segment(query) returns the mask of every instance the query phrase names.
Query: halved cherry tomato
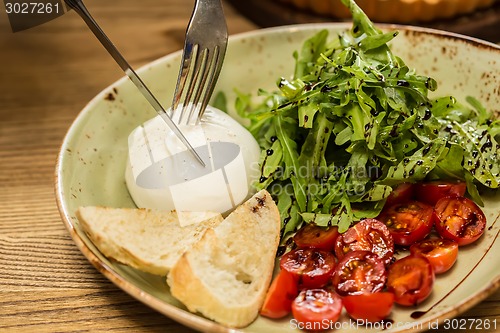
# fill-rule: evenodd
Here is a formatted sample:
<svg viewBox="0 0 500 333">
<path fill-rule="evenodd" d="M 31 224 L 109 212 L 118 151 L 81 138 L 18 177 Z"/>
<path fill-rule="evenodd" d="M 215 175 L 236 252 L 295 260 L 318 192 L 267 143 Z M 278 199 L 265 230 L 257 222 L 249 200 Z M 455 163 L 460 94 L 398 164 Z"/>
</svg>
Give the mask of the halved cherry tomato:
<svg viewBox="0 0 500 333">
<path fill-rule="evenodd" d="M 298 283 L 300 288 L 321 288 L 329 281 L 333 273 L 335 266 L 335 258 L 333 254 L 326 251 L 315 249 L 295 249 L 283 255 L 280 261 L 280 268 L 287 271 L 292 274 Z"/>
<path fill-rule="evenodd" d="M 387 206 L 391 206 L 395 204 L 402 203 L 409 201 L 412 199 L 414 192 L 414 184 L 405 182 L 400 184 L 395 187 L 387 199 L 385 205 Z"/>
<path fill-rule="evenodd" d="M 338 236 L 335 247 L 335 254 L 339 260 L 347 253 L 354 250 L 369 251 L 375 253 L 383 260 L 386 265 L 390 263 L 394 253 L 394 243 L 389 231 L 385 224 L 375 219 L 366 219 L 359 222 L 355 225 L 351 227 L 345 232 Z"/>
<path fill-rule="evenodd" d="M 394 294 L 387 292 L 377 292 L 372 294 L 352 295 L 344 297 L 342 301 L 345 308 L 350 317 L 356 320 L 361 320 L 367 322 L 378 322 L 388 317 L 392 310 L 395 297 Z"/>
<path fill-rule="evenodd" d="M 432 205 L 436 205 L 437 201 L 444 197 L 451 196 L 463 196 L 466 191 L 466 183 L 461 181 L 430 181 L 416 184 L 415 189 L 415 195 L 417 200 Z"/>
<path fill-rule="evenodd" d="M 297 282 L 291 274 L 282 269 L 274 279 L 266 295 L 265 300 L 261 309 L 260 314 L 266 317 L 273 318 L 281 318 L 289 314 L 291 310 L 292 303 L 298 294 Z"/>
<path fill-rule="evenodd" d="M 427 258 L 432 266 L 435 274 L 443 273 L 449 270 L 455 263 L 458 255 L 458 243 L 452 240 L 439 238 L 424 240 L 410 246 L 410 253 L 416 255 L 421 255 Z"/>
<path fill-rule="evenodd" d="M 332 282 L 336 292 L 341 296 L 354 295 L 377 292 L 382 290 L 386 281 L 386 271 L 383 260 L 377 255 L 368 251 L 351 251 L 346 254 L 338 263 L 333 276 Z"/>
<path fill-rule="evenodd" d="M 408 246 L 425 238 L 431 231 L 433 224 L 433 207 L 424 203 L 416 201 L 409 201 L 409 202 L 393 205 L 384 210 L 380 216 L 377 219 L 384 223 L 388 228 L 393 238 L 395 244 L 399 245 Z"/>
<path fill-rule="evenodd" d="M 475 241 L 484 233 L 486 225 L 486 217 L 480 208 L 471 200 L 464 197 L 446 197 L 438 201 L 435 206 L 435 220 L 436 229 L 441 237 L 453 240 L 457 242 L 459 246 L 467 245 Z"/>
<path fill-rule="evenodd" d="M 342 309 L 342 299 L 333 292 L 322 289 L 309 289 L 301 291 L 292 304 L 292 312 L 293 316 L 305 329 L 317 331 L 319 330 L 331 328 L 331 324 L 337 321 L 340 316 Z M 326 322 L 328 325 L 324 325 Z"/>
<path fill-rule="evenodd" d="M 339 234 L 338 227 L 335 226 L 327 228 L 318 226 L 312 223 L 310 223 L 303 227 L 294 235 L 293 239 L 296 244 L 300 248 L 314 248 L 321 249 L 326 251 L 330 251 L 334 248 L 336 239 Z"/>
<path fill-rule="evenodd" d="M 395 302 L 401 305 L 410 306 L 418 304 L 427 298 L 431 293 L 435 277 L 432 267 L 428 260 L 422 256 L 410 255 L 394 262 L 389 269 L 387 281 L 387 290 L 395 294 Z"/>
</svg>

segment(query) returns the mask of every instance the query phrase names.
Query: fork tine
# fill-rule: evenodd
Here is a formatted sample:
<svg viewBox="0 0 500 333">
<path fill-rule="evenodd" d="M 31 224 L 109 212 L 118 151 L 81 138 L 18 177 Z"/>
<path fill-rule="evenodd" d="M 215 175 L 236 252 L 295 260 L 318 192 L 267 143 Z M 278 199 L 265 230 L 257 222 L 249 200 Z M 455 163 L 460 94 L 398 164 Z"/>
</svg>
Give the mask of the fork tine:
<svg viewBox="0 0 500 333">
<path fill-rule="evenodd" d="M 182 56 L 181 65 L 179 72 L 173 99 L 171 110 L 171 116 L 174 117 L 181 101 L 186 82 L 191 64 L 193 52 L 193 45 L 186 42 L 185 46 L 184 51 Z"/>
<path fill-rule="evenodd" d="M 207 106 L 210 98 L 212 94 L 215 87 L 216 82 L 220 73 L 222 66 L 221 54 L 219 46 L 217 45 L 214 50 L 214 55 L 210 64 L 209 77 L 208 84 L 206 84 L 200 108 L 196 118 L 196 124 L 200 121 Z"/>
<path fill-rule="evenodd" d="M 200 49 L 199 45 L 193 45 L 193 51 L 191 57 L 191 63 L 187 70 L 185 74 L 184 83 L 180 97 L 183 101 L 181 109 L 181 113 L 178 120 L 178 123 L 181 124 L 187 111 L 189 108 L 192 94 L 196 87 L 196 83 L 200 72 L 200 68 L 201 68 L 203 64 L 203 60 L 200 61 Z M 185 88 L 185 93 L 182 97 L 184 90 Z"/>
<path fill-rule="evenodd" d="M 179 85 L 176 86 L 175 101 L 172 106 L 173 112 L 179 113 L 179 117 L 176 117 L 178 124 L 181 124 L 186 117 L 185 116 L 191 105 L 191 97 L 193 93 L 197 88 L 197 82 L 200 71 L 200 69 L 204 67 L 202 58 L 200 62 L 200 45 L 191 45 L 191 52 L 186 60 L 185 65 L 181 70 L 178 81 Z"/>
<path fill-rule="evenodd" d="M 206 49 L 206 53 L 204 59 L 205 62 L 203 68 L 200 72 L 201 74 L 197 84 L 196 91 L 190 110 L 187 120 L 187 124 L 197 124 L 208 104 L 209 100 L 214 88 L 214 84 L 216 80 L 221 67 L 219 62 L 220 50 L 218 46 L 216 46 L 211 53 L 209 49 Z"/>
<path fill-rule="evenodd" d="M 185 110 L 188 115 L 186 119 L 186 124 L 190 124 L 193 114 L 199 113 L 198 104 L 203 91 L 206 89 L 206 83 L 211 64 L 211 55 L 209 49 L 204 49 L 200 54 L 199 58 L 201 61 L 200 65 L 193 80 L 194 83 L 193 86 L 195 88 L 193 97 L 191 100 L 191 95 L 186 96 L 186 103 L 189 107 L 189 111 Z"/>
</svg>

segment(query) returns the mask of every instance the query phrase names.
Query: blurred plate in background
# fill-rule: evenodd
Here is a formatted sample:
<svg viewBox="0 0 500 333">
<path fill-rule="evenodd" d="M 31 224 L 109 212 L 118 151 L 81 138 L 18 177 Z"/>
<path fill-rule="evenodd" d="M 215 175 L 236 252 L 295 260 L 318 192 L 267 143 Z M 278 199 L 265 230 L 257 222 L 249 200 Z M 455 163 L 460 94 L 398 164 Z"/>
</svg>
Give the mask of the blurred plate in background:
<svg viewBox="0 0 500 333">
<path fill-rule="evenodd" d="M 327 12 L 334 7 L 329 8 L 313 7 L 309 8 L 310 3 L 326 3 L 330 0 L 248 0 L 244 1 L 238 0 L 227 0 L 238 10 L 261 27 L 268 27 L 293 24 L 344 21 L 342 12 L 335 18 Z M 496 0 L 485 2 L 481 0 L 477 5 L 480 6 L 465 14 L 458 14 L 460 11 L 456 9 L 457 14 L 452 16 L 451 18 L 442 18 L 430 20 L 404 20 L 405 24 L 428 27 L 462 34 L 496 43 L 500 43 L 500 1 Z M 374 22 L 401 23 L 405 16 L 400 16 L 400 20 L 374 19 Z M 448 12 L 448 17 L 452 14 L 452 8 Z M 300 3 L 303 4 L 301 9 L 296 5 Z M 382 2 L 386 3 L 390 3 L 394 0 Z M 316 12 L 324 12 L 324 14 L 319 14 Z M 430 17 L 423 15 L 424 19 Z M 443 2 L 449 2 L 449 0 L 443 0 Z M 369 0 L 373 3 L 378 2 Z M 464 0 L 466 3 L 470 0 Z M 292 2 L 297 3 L 292 5 Z"/>
</svg>

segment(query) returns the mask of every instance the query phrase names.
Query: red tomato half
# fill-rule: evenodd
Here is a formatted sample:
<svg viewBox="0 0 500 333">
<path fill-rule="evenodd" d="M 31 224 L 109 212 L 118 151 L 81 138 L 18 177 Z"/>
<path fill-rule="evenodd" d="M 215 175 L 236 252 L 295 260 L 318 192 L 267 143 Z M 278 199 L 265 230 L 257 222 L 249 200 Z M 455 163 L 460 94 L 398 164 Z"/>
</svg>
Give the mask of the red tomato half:
<svg viewBox="0 0 500 333">
<path fill-rule="evenodd" d="M 420 256 L 410 255 L 396 261 L 389 269 L 387 281 L 387 290 L 395 294 L 395 302 L 401 305 L 410 306 L 418 304 L 427 298 L 431 293 L 435 277 L 432 267 L 428 260 L 424 257 Z"/>
<path fill-rule="evenodd" d="M 351 227 L 345 232 L 338 236 L 335 247 L 335 254 L 339 260 L 348 252 L 357 250 L 364 251 L 369 251 L 375 253 L 383 260 L 386 265 L 390 263 L 394 253 L 394 243 L 389 231 L 385 224 L 375 219 L 366 219 L 359 222 L 355 225 Z"/>
<path fill-rule="evenodd" d="M 415 190 L 416 199 L 431 205 L 435 205 L 441 198 L 449 196 L 463 196 L 466 191 L 466 183 L 459 181 L 455 182 L 451 181 L 446 182 L 442 181 L 431 181 L 417 184 L 416 183 Z"/>
<path fill-rule="evenodd" d="M 292 304 L 292 309 L 293 317 L 306 329 L 316 331 L 331 328 L 331 323 L 337 322 L 342 310 L 342 301 L 340 297 L 333 292 L 322 289 L 308 289 L 301 292 Z M 326 322 L 328 325 L 324 325 Z"/>
<path fill-rule="evenodd" d="M 266 317 L 273 318 L 282 318 L 290 313 L 292 303 L 298 294 L 297 282 L 295 280 L 293 276 L 282 269 L 274 279 L 268 291 L 263 305 L 261 309 L 260 314 Z"/>
<path fill-rule="evenodd" d="M 333 273 L 335 266 L 335 258 L 333 254 L 326 251 L 315 249 L 295 249 L 283 255 L 280 261 L 280 268 L 287 271 L 293 275 L 301 288 L 321 288 L 329 281 Z"/>
<path fill-rule="evenodd" d="M 376 254 L 368 251 L 351 251 L 346 254 L 338 263 L 333 276 L 332 282 L 336 292 L 341 296 L 354 295 L 377 292 L 382 290 L 386 281 L 386 271 L 384 263 Z"/>
<path fill-rule="evenodd" d="M 293 239 L 296 244 L 299 248 L 314 248 L 321 249 L 326 251 L 330 251 L 334 248 L 336 239 L 339 234 L 336 226 L 327 228 L 321 227 L 311 223 L 310 223 L 303 227 L 294 235 Z"/>
<path fill-rule="evenodd" d="M 463 197 L 447 197 L 438 201 L 435 206 L 435 220 L 436 229 L 441 237 L 453 240 L 457 242 L 459 246 L 467 245 L 475 241 L 484 233 L 486 225 L 486 217 L 482 211 L 473 201 Z"/>
<path fill-rule="evenodd" d="M 387 199 L 385 205 L 388 206 L 395 205 L 393 204 L 403 203 L 412 199 L 414 192 L 414 184 L 410 183 L 401 183 L 393 189 L 393 190 Z"/>
<path fill-rule="evenodd" d="M 421 241 L 410 246 L 410 253 L 416 255 L 421 255 L 427 258 L 432 266 L 435 274 L 443 273 L 449 270 L 455 263 L 458 255 L 458 245 L 455 241 L 447 239 L 436 238 Z"/>
<path fill-rule="evenodd" d="M 384 210 L 378 219 L 387 226 L 393 238 L 395 244 L 406 246 L 408 246 L 425 238 L 431 231 L 433 224 L 433 207 L 421 202 L 413 201 L 409 201 L 409 202 L 393 205 Z"/>
<path fill-rule="evenodd" d="M 377 293 L 358 295 L 345 296 L 342 301 L 346 310 L 350 317 L 356 320 L 361 320 L 367 322 L 377 322 L 381 321 L 389 316 L 392 310 L 395 297 L 394 294 L 387 292 L 377 292 Z"/>
</svg>

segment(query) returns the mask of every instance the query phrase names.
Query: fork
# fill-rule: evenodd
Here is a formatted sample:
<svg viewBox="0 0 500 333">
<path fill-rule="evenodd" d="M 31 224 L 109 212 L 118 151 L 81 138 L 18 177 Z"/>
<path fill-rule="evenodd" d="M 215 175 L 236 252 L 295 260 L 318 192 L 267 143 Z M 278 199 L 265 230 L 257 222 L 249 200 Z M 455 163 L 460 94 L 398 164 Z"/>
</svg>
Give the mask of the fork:
<svg viewBox="0 0 500 333">
<path fill-rule="evenodd" d="M 227 46 L 228 33 L 221 0 L 196 0 L 195 6 L 187 28 L 184 48 L 178 77 L 172 104 L 172 117 L 179 124 L 197 124 L 203 115 L 212 94 L 221 70 Z"/>
</svg>

